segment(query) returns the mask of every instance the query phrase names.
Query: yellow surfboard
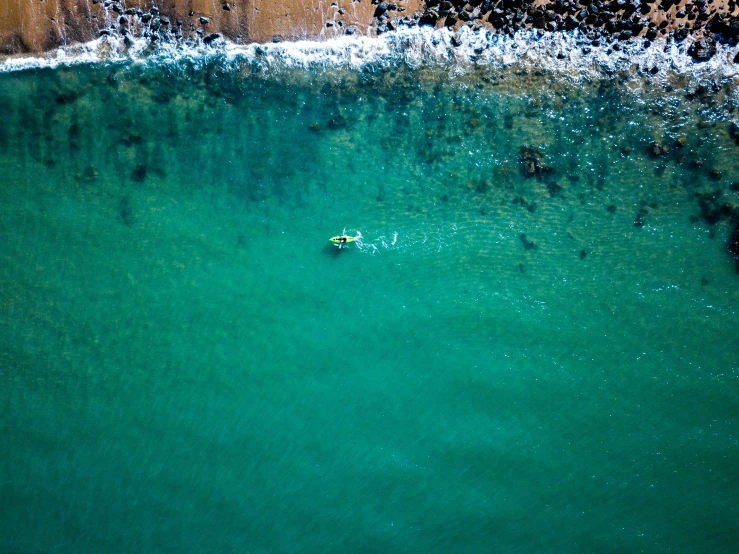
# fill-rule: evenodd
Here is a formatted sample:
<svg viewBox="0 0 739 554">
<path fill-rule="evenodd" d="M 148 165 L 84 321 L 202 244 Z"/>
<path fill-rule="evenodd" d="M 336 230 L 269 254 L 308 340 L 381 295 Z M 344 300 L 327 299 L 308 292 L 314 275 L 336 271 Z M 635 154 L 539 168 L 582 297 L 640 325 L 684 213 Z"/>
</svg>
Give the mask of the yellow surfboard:
<svg viewBox="0 0 739 554">
<path fill-rule="evenodd" d="M 353 237 L 346 235 L 338 235 L 340 236 L 335 236 L 330 238 L 329 241 L 335 244 L 341 245 L 342 244 L 350 243 L 355 241 L 355 237 Z"/>
</svg>

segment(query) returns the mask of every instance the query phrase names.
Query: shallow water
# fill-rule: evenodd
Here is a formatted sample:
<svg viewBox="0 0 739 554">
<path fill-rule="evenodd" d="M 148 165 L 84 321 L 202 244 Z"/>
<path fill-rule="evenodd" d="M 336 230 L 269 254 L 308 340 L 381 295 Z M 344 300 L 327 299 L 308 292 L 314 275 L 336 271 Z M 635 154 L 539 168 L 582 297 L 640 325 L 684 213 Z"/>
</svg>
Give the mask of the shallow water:
<svg viewBox="0 0 739 554">
<path fill-rule="evenodd" d="M 739 203 L 737 153 L 728 125 L 736 106 L 735 83 L 719 81 L 697 97 L 680 76 L 653 84 L 627 73 L 574 81 L 551 72 L 478 68 L 458 76 L 444 68 L 394 66 L 269 72 L 214 60 L 201 67 L 121 63 L 0 74 L 1 146 L 0 241 L 0 464 L 2 480 L 0 551 L 21 552 L 328 552 L 633 551 L 732 551 L 737 537 L 737 309 L 739 274 L 725 247 L 731 227 L 727 217 L 710 226 L 702 217 L 697 195 L 721 191 L 721 202 Z M 326 240 L 344 230 L 363 239 L 340 252 Z M 648 154 L 654 140 L 669 147 L 660 158 Z M 525 176 L 525 151 L 540 173 Z"/>
</svg>

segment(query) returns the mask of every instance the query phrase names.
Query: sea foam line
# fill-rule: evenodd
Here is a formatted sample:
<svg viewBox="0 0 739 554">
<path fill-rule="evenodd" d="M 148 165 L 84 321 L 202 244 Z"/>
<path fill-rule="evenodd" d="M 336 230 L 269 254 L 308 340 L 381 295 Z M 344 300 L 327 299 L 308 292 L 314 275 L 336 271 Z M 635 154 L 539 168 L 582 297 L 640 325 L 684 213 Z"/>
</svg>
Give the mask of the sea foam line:
<svg viewBox="0 0 739 554">
<path fill-rule="evenodd" d="M 739 78 L 739 65 L 732 61 L 739 51 L 739 46 L 717 45 L 717 54 L 705 62 L 695 63 L 688 53 L 691 37 L 680 43 L 658 39 L 645 48 L 642 40 L 618 42 L 619 50 L 613 50 L 612 45 L 590 46 L 579 31 L 564 33 L 550 33 L 540 37 L 533 31 L 521 31 L 512 36 L 495 34 L 483 29 L 475 32 L 466 27 L 455 33 L 447 29 L 435 30 L 429 27 L 404 28 L 378 37 L 344 36 L 324 41 L 302 41 L 260 44 L 239 45 L 220 39 L 208 45 L 201 43 L 165 42 L 153 44 L 145 37 L 126 42 L 122 37 L 103 37 L 86 43 L 63 47 L 41 56 L 25 56 L 9 57 L 0 62 L 0 73 L 96 63 L 143 63 L 156 66 L 185 65 L 198 68 L 215 62 L 236 68 L 249 65 L 268 70 L 299 68 L 312 70 L 349 69 L 358 70 L 369 66 L 382 68 L 403 64 L 412 68 L 427 66 L 444 69 L 460 74 L 482 67 L 497 69 L 515 67 L 553 71 L 575 78 L 601 76 L 615 71 L 687 74 L 698 79 L 709 78 L 722 80 Z"/>
</svg>

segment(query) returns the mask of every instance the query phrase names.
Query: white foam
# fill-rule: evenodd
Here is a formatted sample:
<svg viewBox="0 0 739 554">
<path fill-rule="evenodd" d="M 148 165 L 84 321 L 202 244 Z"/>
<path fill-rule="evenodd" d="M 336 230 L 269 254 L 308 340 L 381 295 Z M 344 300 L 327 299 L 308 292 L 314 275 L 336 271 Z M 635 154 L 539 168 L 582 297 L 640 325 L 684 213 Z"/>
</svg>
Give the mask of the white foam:
<svg viewBox="0 0 739 554">
<path fill-rule="evenodd" d="M 453 74 L 464 74 L 474 69 L 521 68 L 556 72 L 572 78 L 595 77 L 612 72 L 644 72 L 656 67 L 657 74 L 673 73 L 686 74 L 699 79 L 709 78 L 722 80 L 739 78 L 739 65 L 732 62 L 739 48 L 718 44 L 716 55 L 706 62 L 695 63 L 688 54 L 691 38 L 679 43 L 658 39 L 645 49 L 641 40 L 620 42 L 618 52 L 607 45 L 595 47 L 583 45 L 587 42 L 579 32 L 546 34 L 542 37 L 531 31 L 520 32 L 512 37 L 464 28 L 455 34 L 447 29 L 434 30 L 429 27 L 413 27 L 371 38 L 367 37 L 345 36 L 325 41 L 302 41 L 260 44 L 239 45 L 220 39 L 208 46 L 202 43 L 164 42 L 152 43 L 147 39 L 139 38 L 126 45 L 122 37 L 104 37 L 87 43 L 63 47 L 39 57 L 20 56 L 7 58 L 0 62 L 0 72 L 8 72 L 105 62 L 123 62 L 172 65 L 185 64 L 196 67 L 215 62 L 236 68 L 251 65 L 267 71 L 294 68 L 321 70 L 344 68 L 358 70 L 367 67 L 388 67 L 400 64 L 413 68 L 425 66 L 447 69 Z"/>
</svg>

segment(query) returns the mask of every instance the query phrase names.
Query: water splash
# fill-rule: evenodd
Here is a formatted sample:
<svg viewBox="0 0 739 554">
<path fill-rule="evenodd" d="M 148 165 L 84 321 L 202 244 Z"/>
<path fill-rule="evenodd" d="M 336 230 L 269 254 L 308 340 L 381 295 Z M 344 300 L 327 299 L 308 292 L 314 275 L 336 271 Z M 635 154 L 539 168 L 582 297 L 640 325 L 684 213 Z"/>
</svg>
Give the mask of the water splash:
<svg viewBox="0 0 739 554">
<path fill-rule="evenodd" d="M 142 63 L 158 66 L 201 68 L 214 62 L 234 70 L 246 69 L 278 73 L 282 70 L 299 68 L 313 70 L 387 68 L 402 65 L 412 68 L 429 67 L 449 70 L 451 75 L 461 75 L 481 69 L 504 69 L 509 68 L 548 71 L 573 79 L 591 78 L 616 73 L 647 76 L 651 80 L 663 80 L 671 74 L 689 75 L 698 80 L 713 79 L 739 79 L 739 66 L 732 61 L 739 51 L 739 46 L 718 45 L 716 55 L 706 62 L 696 64 L 688 54 L 691 37 L 680 43 L 659 39 L 650 43 L 638 40 L 619 42 L 616 50 L 608 44 L 595 47 L 579 32 L 547 34 L 541 37 L 531 31 L 520 31 L 512 37 L 464 28 L 455 33 L 447 29 L 435 30 L 428 27 L 404 29 L 375 38 L 346 36 L 320 42 L 308 41 L 239 45 L 220 39 L 209 45 L 201 43 L 165 43 L 154 45 L 146 39 L 125 40 L 121 37 L 105 37 L 86 43 L 63 47 L 39 57 L 10 57 L 0 62 L 0 72 L 20 71 L 36 68 L 103 62 L 112 63 Z"/>
</svg>

